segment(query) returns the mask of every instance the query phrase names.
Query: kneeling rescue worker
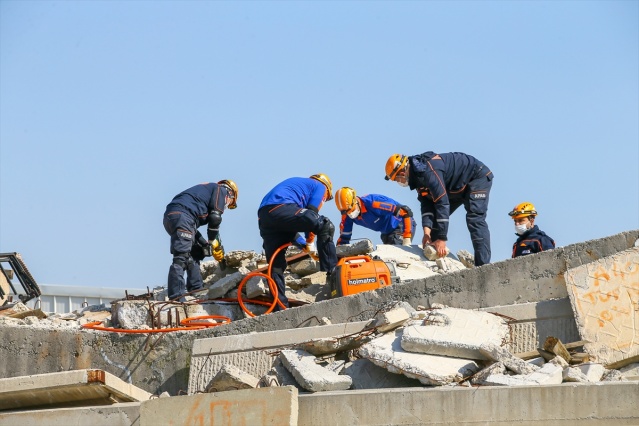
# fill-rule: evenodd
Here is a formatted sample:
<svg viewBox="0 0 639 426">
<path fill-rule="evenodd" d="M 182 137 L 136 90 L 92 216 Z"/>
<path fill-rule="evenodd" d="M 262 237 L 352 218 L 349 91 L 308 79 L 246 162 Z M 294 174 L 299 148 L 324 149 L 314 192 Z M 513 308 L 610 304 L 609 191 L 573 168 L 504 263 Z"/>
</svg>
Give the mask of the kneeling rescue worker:
<svg viewBox="0 0 639 426">
<path fill-rule="evenodd" d="M 219 228 L 225 208 L 233 209 L 237 207 L 238 188 L 233 180 L 223 180 L 216 183 L 205 183 L 194 186 L 175 196 L 166 208 L 163 219 L 164 228 L 171 237 L 170 250 L 173 255 L 173 262 L 168 273 L 168 296 L 170 300 L 185 301 L 184 294 L 201 289 L 203 285 L 199 262 L 207 255 L 211 255 L 219 262 L 221 268 L 225 268 L 225 254 L 219 234 Z M 208 240 L 203 238 L 197 229 L 204 224 L 208 224 L 207 233 Z M 183 275 L 185 271 L 187 275 L 186 288 Z"/>
<path fill-rule="evenodd" d="M 285 307 L 289 307 L 288 299 L 285 294 L 284 272 L 287 266 L 285 255 L 285 250 L 280 251 L 274 260 L 270 260 L 274 253 L 282 244 L 291 243 L 306 251 L 310 251 L 314 240 L 317 235 L 317 247 L 321 271 L 325 271 L 330 275 L 334 270 L 337 263 L 337 258 L 335 246 L 333 239 L 335 229 L 333 224 L 326 216 L 319 215 L 319 211 L 325 201 L 332 199 L 332 184 L 326 174 L 315 174 L 308 178 L 296 177 L 289 178 L 276 185 L 262 200 L 258 210 L 258 222 L 266 257 L 271 264 L 272 277 L 277 285 L 279 299 Z M 299 231 L 305 233 L 305 238 L 298 234 Z M 280 310 L 279 305 L 274 310 Z"/>
<path fill-rule="evenodd" d="M 340 236 L 336 245 L 348 244 L 352 236 L 353 223 L 381 233 L 381 239 L 384 244 L 388 244 L 410 246 L 416 226 L 411 209 L 386 196 L 378 194 L 368 194 L 358 198 L 354 189 L 347 187 L 342 187 L 335 193 L 335 203 L 342 216 L 340 227 Z"/>
<path fill-rule="evenodd" d="M 547 235 L 534 223 L 537 213 L 534 204 L 527 202 L 523 202 L 514 207 L 512 211 L 508 213 L 514 220 L 516 234 L 519 236 L 513 246 L 512 258 L 553 249 L 555 248 L 555 241 Z"/>
</svg>

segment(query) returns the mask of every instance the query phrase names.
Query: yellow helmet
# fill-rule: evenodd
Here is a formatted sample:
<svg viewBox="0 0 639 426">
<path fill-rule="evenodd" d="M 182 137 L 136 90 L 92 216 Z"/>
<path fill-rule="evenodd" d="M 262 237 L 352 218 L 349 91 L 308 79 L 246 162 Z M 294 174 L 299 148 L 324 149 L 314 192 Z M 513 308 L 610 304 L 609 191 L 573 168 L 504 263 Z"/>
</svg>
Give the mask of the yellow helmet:
<svg viewBox="0 0 639 426">
<path fill-rule="evenodd" d="M 512 211 L 508 213 L 513 219 L 518 219 L 530 216 L 536 216 L 537 212 L 534 205 L 529 202 L 523 202 L 514 207 Z"/>
<path fill-rule="evenodd" d="M 322 173 L 318 173 L 320 174 L 315 174 L 309 177 L 316 180 L 320 182 L 325 185 L 328 192 L 328 195 L 326 200 L 329 201 L 333 199 L 332 190 L 332 184 L 328 176 Z"/>
<path fill-rule="evenodd" d="M 347 214 L 353 211 L 356 206 L 357 206 L 358 202 L 356 195 L 356 191 L 354 189 L 347 187 L 341 187 L 335 194 L 335 202 L 338 210 L 343 214 Z"/>
<path fill-rule="evenodd" d="M 235 209 L 237 206 L 238 188 L 235 182 L 231 180 L 222 180 L 218 182 L 217 181 L 218 185 L 222 185 L 226 187 L 229 191 L 229 195 L 231 196 L 232 200 L 229 204 L 228 207 L 230 209 Z"/>
<path fill-rule="evenodd" d="M 406 166 L 408 161 L 408 157 L 404 155 L 400 154 L 394 154 L 389 157 L 386 163 L 385 170 L 386 173 L 385 180 L 394 180 L 399 172 Z"/>
</svg>

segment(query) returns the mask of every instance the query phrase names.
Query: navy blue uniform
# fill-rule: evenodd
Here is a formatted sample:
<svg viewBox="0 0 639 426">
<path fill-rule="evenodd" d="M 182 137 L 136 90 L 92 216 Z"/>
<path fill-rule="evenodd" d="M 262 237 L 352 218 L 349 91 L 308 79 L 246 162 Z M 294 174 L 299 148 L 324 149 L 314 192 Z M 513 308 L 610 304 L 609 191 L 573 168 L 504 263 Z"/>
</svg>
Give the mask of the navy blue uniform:
<svg viewBox="0 0 639 426">
<path fill-rule="evenodd" d="M 512 258 L 554 249 L 555 247 L 555 241 L 539 229 L 537 225 L 535 225 L 522 235 L 518 237 L 517 241 L 514 243 L 513 247 Z"/>
<path fill-rule="evenodd" d="M 274 253 L 282 244 L 293 243 L 302 247 L 307 243 L 313 242 L 317 234 L 317 246 L 321 271 L 332 272 L 338 262 L 333 241 L 334 227 L 330 220 L 318 213 L 322 206 L 325 198 L 326 188 L 321 182 L 310 178 L 294 177 L 285 180 L 274 187 L 263 199 L 258 210 L 258 222 L 266 257 L 271 264 L 272 277 L 277 285 L 279 298 L 283 305 L 289 307 L 288 300 L 285 294 L 284 272 L 287 266 L 285 255 L 285 250 L 281 250 L 273 261 L 270 260 Z M 305 233 L 306 239 L 296 239 L 298 231 Z"/>
<path fill-rule="evenodd" d="M 374 231 L 380 232 L 383 244 L 390 244 L 401 245 L 403 238 L 413 238 L 416 224 L 409 209 L 405 206 L 386 196 L 378 194 L 368 194 L 361 197 L 357 197 L 360 202 L 361 213 L 356 219 L 352 219 L 346 215 L 342 215 L 340 227 L 340 236 L 336 245 L 349 244 L 351 239 L 353 224 L 358 224 Z"/>
<path fill-rule="evenodd" d="M 223 186 L 216 183 L 204 183 L 192 187 L 175 196 L 166 208 L 163 219 L 163 224 L 166 231 L 171 237 L 170 250 L 174 257 L 168 276 L 168 297 L 172 300 L 192 291 L 201 289 L 203 285 L 199 264 L 202 257 L 192 255 L 198 251 L 199 247 L 194 247 L 194 243 L 206 245 L 218 237 L 221 220 L 221 215 L 224 211 L 228 190 Z M 208 241 L 201 236 L 197 229 L 204 224 L 208 224 L 207 231 Z M 184 278 L 185 270 L 187 274 L 186 289 Z"/>
<path fill-rule="evenodd" d="M 489 230 L 486 220 L 490 191 L 492 186 L 493 174 L 482 162 L 469 155 L 459 152 L 439 154 L 430 151 L 425 153 L 408 158 L 409 169 L 408 184 L 411 189 L 416 189 L 421 206 L 422 226 L 431 228 L 431 240 L 447 240 L 450 215 L 463 204 L 467 213 L 466 220 L 475 253 L 475 265 L 480 266 L 489 263 L 491 255 Z"/>
</svg>

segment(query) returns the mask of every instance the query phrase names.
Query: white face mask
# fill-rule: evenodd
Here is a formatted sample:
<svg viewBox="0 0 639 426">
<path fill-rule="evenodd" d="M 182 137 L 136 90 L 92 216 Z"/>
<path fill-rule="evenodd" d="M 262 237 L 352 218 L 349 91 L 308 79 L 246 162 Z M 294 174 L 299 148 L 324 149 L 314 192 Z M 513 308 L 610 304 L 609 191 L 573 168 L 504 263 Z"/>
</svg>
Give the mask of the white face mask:
<svg viewBox="0 0 639 426">
<path fill-rule="evenodd" d="M 355 206 L 354 210 L 352 212 L 348 213 L 348 217 L 352 219 L 356 219 L 360 214 L 360 210 L 358 206 Z"/>
<path fill-rule="evenodd" d="M 403 182 L 401 182 L 397 181 L 398 184 L 402 187 L 408 187 L 408 183 L 407 181 Z"/>
<path fill-rule="evenodd" d="M 515 224 L 515 230 L 517 235 L 522 235 L 528 231 L 527 225 L 525 224 Z"/>
</svg>

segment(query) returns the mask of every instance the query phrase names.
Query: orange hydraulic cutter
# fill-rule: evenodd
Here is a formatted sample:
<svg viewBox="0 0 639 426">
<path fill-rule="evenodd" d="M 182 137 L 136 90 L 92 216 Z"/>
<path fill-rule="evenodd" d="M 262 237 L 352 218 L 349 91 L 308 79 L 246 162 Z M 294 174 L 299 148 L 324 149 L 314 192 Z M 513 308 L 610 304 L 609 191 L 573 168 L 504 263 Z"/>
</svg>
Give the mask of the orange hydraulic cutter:
<svg viewBox="0 0 639 426">
<path fill-rule="evenodd" d="M 400 281 L 396 274 L 394 264 L 377 259 L 372 259 L 370 256 L 364 255 L 340 258 L 330 280 L 331 292 L 331 298 L 351 295 L 365 291 L 386 287 Z"/>
</svg>

